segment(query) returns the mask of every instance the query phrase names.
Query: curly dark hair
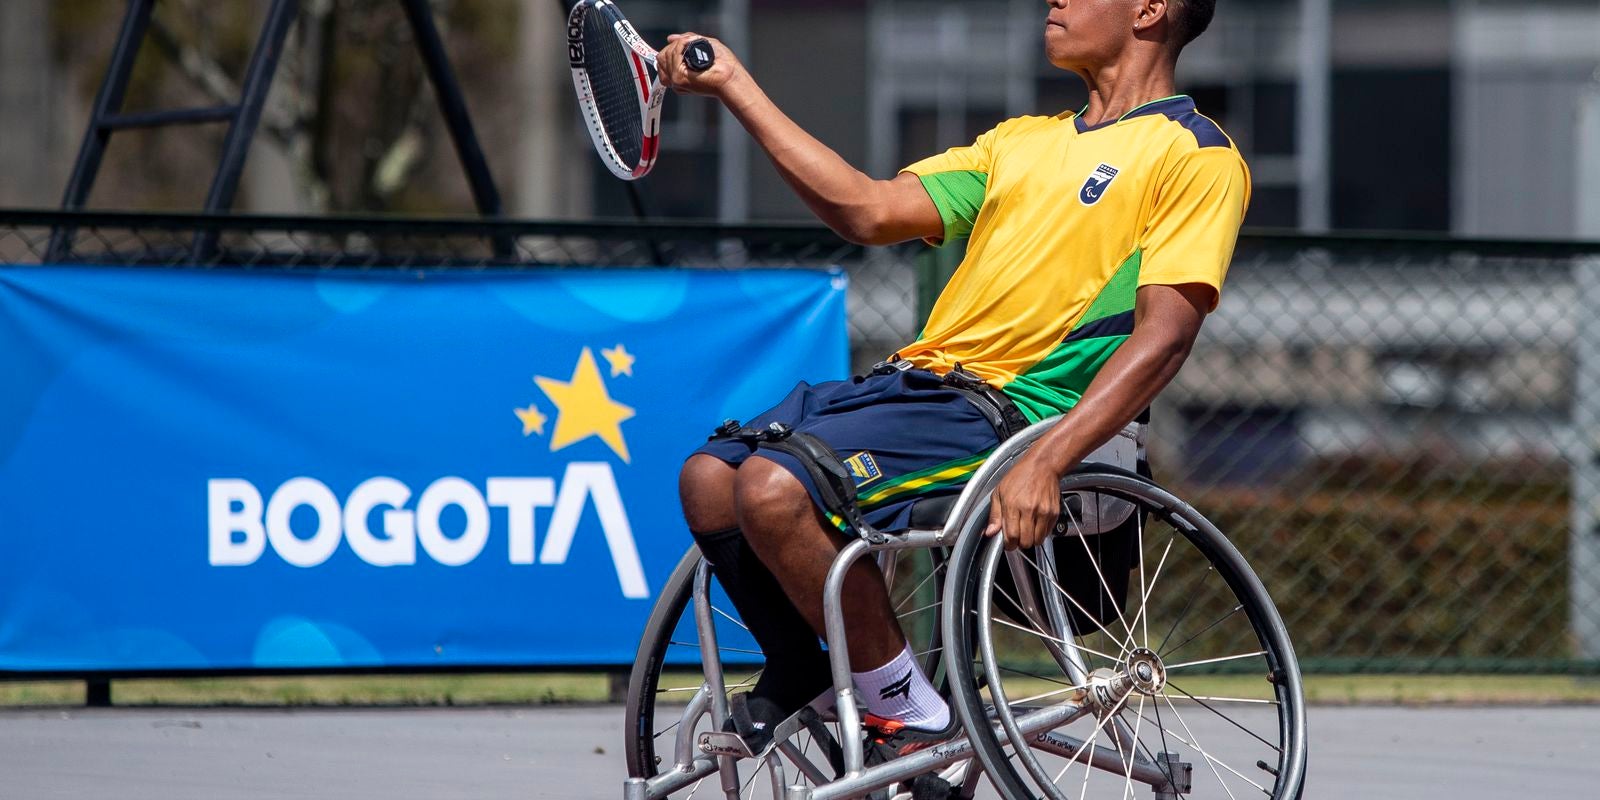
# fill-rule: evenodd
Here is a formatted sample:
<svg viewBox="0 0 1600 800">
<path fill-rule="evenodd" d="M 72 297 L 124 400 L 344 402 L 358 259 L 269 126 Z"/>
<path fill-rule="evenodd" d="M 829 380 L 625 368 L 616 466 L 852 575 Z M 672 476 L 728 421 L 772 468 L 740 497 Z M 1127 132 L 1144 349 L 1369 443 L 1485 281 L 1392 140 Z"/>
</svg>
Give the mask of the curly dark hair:
<svg viewBox="0 0 1600 800">
<path fill-rule="evenodd" d="M 1172 0 L 1169 6 L 1169 14 L 1177 36 L 1177 41 L 1180 48 L 1186 46 L 1205 32 L 1212 20 L 1215 12 L 1216 0 Z"/>
</svg>

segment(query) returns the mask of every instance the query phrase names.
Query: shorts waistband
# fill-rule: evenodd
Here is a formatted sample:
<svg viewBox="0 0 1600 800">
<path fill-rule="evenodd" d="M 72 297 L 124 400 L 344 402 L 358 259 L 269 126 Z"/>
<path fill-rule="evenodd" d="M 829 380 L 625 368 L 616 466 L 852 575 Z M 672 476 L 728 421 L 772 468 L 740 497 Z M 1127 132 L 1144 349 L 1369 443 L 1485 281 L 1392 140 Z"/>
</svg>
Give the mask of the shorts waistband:
<svg viewBox="0 0 1600 800">
<path fill-rule="evenodd" d="M 990 423 L 1000 441 L 1004 441 L 1028 427 L 1030 423 L 1010 398 L 958 364 L 955 370 L 939 376 L 945 386 L 963 395 Z M 870 374 L 877 376 L 890 375 L 917 369 L 913 363 L 903 358 L 895 357 L 875 364 Z"/>
</svg>

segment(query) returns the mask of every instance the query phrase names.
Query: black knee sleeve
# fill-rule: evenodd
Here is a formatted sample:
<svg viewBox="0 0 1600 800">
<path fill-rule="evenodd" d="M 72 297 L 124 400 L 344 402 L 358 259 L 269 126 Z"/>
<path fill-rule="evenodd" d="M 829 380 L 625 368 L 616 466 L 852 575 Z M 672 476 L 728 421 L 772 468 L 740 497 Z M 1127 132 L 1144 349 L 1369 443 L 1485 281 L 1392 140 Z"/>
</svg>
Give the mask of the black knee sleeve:
<svg viewBox="0 0 1600 800">
<path fill-rule="evenodd" d="M 741 532 L 736 529 L 692 534 L 717 579 L 766 656 L 766 667 L 751 694 L 774 701 L 787 713 L 795 712 L 831 685 L 829 663 L 817 635 L 789 599 L 774 575 L 758 558 Z"/>
</svg>

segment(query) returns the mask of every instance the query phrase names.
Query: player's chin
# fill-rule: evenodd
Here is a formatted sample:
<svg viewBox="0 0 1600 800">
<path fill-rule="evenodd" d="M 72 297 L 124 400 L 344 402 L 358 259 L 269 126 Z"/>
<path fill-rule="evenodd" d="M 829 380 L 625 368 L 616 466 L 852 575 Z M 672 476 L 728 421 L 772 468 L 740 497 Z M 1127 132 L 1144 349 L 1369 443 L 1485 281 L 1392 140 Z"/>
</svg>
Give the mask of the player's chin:
<svg viewBox="0 0 1600 800">
<path fill-rule="evenodd" d="M 1045 50 L 1046 60 L 1055 67 L 1062 69 L 1071 69 L 1072 65 L 1079 62 L 1072 49 L 1063 45 L 1057 46 L 1047 40 Z"/>
<path fill-rule="evenodd" d="M 1072 41 L 1065 29 L 1059 26 L 1049 25 L 1045 29 L 1044 40 L 1045 54 L 1049 62 L 1058 67 L 1062 67 L 1074 61 L 1075 49 Z"/>
</svg>

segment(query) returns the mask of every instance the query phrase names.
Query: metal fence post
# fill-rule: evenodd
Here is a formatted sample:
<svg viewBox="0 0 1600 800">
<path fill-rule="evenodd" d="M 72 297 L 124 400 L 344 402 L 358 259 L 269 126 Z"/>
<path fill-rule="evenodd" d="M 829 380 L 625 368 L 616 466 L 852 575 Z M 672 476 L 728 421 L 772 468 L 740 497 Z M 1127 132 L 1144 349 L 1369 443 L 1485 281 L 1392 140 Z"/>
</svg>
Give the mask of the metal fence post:
<svg viewBox="0 0 1600 800">
<path fill-rule="evenodd" d="M 1574 264 L 1579 313 L 1575 359 L 1573 423 L 1578 451 L 1573 454 L 1573 505 L 1570 550 L 1570 623 L 1576 656 L 1588 659 L 1600 659 L 1600 316 L 1594 312 L 1600 308 L 1600 256 L 1576 260 Z M 1577 233 L 1587 238 L 1600 238 L 1600 192 L 1593 181 L 1600 180 L 1600 70 L 1596 71 L 1596 82 L 1581 102 L 1578 123 L 1578 164 Z"/>
<path fill-rule="evenodd" d="M 112 707 L 112 682 L 108 679 L 88 679 L 86 683 L 85 706 L 92 708 L 107 708 Z"/>
<path fill-rule="evenodd" d="M 1600 306 L 1600 258 L 1588 258 L 1574 264 L 1579 308 L 1588 310 L 1580 316 L 1579 333 L 1575 363 L 1573 423 L 1577 448 L 1573 461 L 1573 503 L 1570 549 L 1570 624 L 1577 657 L 1589 659 L 1600 658 L 1600 317 L 1592 312 Z"/>
</svg>

